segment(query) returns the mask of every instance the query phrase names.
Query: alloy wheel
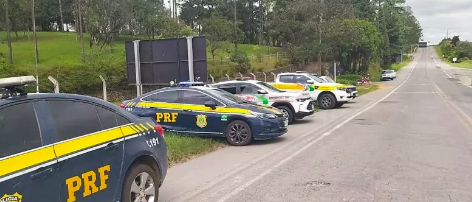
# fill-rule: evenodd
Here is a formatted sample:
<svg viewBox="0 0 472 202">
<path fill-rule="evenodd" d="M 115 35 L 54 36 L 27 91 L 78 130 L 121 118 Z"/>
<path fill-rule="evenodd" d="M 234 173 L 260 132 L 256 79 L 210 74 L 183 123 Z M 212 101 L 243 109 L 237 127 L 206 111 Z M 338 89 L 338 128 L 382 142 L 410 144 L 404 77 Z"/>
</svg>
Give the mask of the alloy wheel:
<svg viewBox="0 0 472 202">
<path fill-rule="evenodd" d="M 156 198 L 155 185 L 154 181 L 150 175 L 146 172 L 140 172 L 135 178 L 131 186 L 130 194 L 131 200 L 129 201 L 138 202 L 157 202 Z"/>
</svg>

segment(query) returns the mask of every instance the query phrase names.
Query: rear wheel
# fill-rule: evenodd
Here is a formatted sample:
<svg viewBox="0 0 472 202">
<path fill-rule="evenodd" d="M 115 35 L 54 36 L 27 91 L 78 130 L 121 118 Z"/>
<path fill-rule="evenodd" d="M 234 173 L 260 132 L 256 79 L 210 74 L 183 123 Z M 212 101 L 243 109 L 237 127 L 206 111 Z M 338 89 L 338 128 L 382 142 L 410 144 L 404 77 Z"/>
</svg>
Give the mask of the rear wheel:
<svg viewBox="0 0 472 202">
<path fill-rule="evenodd" d="M 139 164 L 132 167 L 128 172 L 125 178 L 124 182 L 124 186 L 122 192 L 122 202 L 158 202 L 159 189 L 160 177 L 158 173 L 151 167 L 145 164 Z"/>
<path fill-rule="evenodd" d="M 320 96 L 318 100 L 319 107 L 322 109 L 331 109 L 335 108 L 336 104 L 336 99 L 332 94 L 326 93 Z"/>
<path fill-rule="evenodd" d="M 253 141 L 252 131 L 250 127 L 246 122 L 240 120 L 236 120 L 229 123 L 226 129 L 226 138 L 228 143 L 234 146 L 244 146 L 249 144 Z"/>
<path fill-rule="evenodd" d="M 294 120 L 294 112 L 289 108 L 285 106 L 278 106 L 277 109 L 279 109 L 284 115 L 287 119 L 288 120 L 288 124 L 292 124 Z"/>
</svg>

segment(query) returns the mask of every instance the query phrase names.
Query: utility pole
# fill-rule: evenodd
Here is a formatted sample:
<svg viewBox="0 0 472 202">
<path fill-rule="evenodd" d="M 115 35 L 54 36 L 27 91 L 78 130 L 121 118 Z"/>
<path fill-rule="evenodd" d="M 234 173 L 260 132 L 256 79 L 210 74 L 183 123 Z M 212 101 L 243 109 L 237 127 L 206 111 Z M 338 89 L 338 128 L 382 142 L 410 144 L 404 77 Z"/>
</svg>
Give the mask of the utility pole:
<svg viewBox="0 0 472 202">
<path fill-rule="evenodd" d="M 36 90 L 38 94 L 39 92 L 39 82 L 38 69 L 39 57 L 38 50 L 37 37 L 35 19 L 35 0 L 32 0 L 31 9 L 33 31 L 33 35 L 35 52 L 35 63 L 36 81 Z"/>
<path fill-rule="evenodd" d="M 8 50 L 9 64 L 13 64 L 13 58 L 11 42 L 11 37 L 10 33 L 11 31 L 10 25 L 9 10 L 9 0 L 5 0 L 6 19 L 7 33 L 7 38 Z"/>
<path fill-rule="evenodd" d="M 62 5 L 62 0 L 59 0 L 59 8 L 60 12 L 61 24 L 60 29 L 61 29 L 60 31 L 64 32 L 64 26 L 63 28 L 64 24 L 63 16 Z"/>
<path fill-rule="evenodd" d="M 323 74 L 322 65 L 321 48 L 322 42 L 322 26 L 323 18 L 323 14 L 321 11 L 320 15 L 319 32 L 319 44 L 318 59 L 320 75 L 322 75 Z M 324 0 L 320 0 L 322 7 L 324 3 Z M 323 9 L 324 8 L 320 9 L 323 10 Z"/>
<path fill-rule="evenodd" d="M 237 41 L 237 22 L 236 24 L 237 18 L 237 0 L 234 0 L 234 38 L 235 36 L 234 41 L 235 48 L 236 52 L 238 48 Z"/>
<path fill-rule="evenodd" d="M 81 9 L 81 5 L 80 0 L 79 0 L 78 7 L 79 26 L 79 29 L 81 41 L 81 46 L 82 58 L 84 57 L 85 51 L 84 44 L 83 29 L 83 25 Z"/>
</svg>

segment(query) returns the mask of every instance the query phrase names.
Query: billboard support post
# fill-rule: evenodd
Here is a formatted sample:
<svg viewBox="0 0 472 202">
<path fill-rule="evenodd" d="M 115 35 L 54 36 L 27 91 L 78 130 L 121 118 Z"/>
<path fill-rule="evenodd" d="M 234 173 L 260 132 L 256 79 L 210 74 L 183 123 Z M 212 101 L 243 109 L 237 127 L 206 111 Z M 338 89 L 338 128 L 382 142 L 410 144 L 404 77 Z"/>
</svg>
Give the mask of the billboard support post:
<svg viewBox="0 0 472 202">
<path fill-rule="evenodd" d="M 195 80 L 194 75 L 193 58 L 193 37 L 189 36 L 191 37 L 186 37 L 187 41 L 188 59 L 189 77 L 189 79 L 192 83 Z"/>
<path fill-rule="evenodd" d="M 142 94 L 142 88 L 141 79 L 140 62 L 139 44 L 140 41 L 139 40 L 135 40 L 134 42 L 133 40 L 134 48 L 135 64 L 135 68 L 136 82 L 137 96 L 143 95 Z"/>
</svg>

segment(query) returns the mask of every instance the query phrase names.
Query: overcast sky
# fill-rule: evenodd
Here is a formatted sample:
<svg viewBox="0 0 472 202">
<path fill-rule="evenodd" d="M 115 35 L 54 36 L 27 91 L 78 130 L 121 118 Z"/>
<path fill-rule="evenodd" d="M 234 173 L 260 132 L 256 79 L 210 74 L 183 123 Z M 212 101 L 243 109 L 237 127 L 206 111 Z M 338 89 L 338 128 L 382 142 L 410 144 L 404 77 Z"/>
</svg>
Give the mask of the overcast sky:
<svg viewBox="0 0 472 202">
<path fill-rule="evenodd" d="M 424 40 L 429 41 L 433 44 L 439 43 L 447 34 L 447 30 L 449 30 L 449 36 L 459 35 L 462 41 L 469 40 L 467 41 L 472 41 L 472 0 L 406 0 L 407 5 L 411 6 L 417 19 L 418 19 L 423 29 Z"/>
</svg>

